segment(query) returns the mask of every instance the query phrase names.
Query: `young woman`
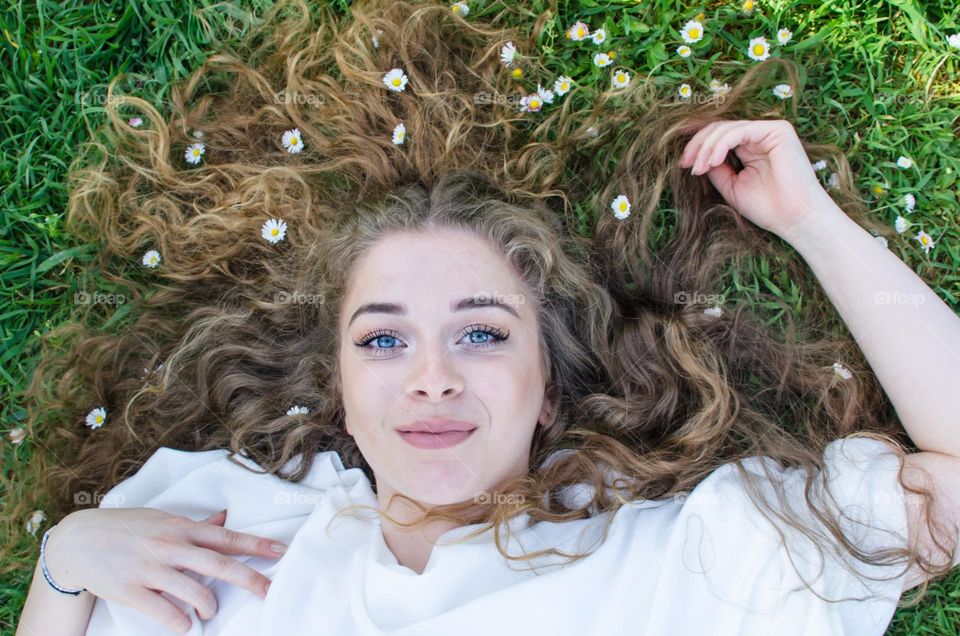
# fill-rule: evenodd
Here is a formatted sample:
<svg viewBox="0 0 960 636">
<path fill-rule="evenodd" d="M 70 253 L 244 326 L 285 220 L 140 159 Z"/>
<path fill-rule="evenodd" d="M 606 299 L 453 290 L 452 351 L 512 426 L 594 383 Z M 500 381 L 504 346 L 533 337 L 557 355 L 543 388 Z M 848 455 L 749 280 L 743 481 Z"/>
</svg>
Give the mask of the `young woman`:
<svg viewBox="0 0 960 636">
<path fill-rule="evenodd" d="M 327 16 L 276 14 L 245 57 L 215 56 L 174 95 L 171 122 L 137 98 L 115 99 L 101 160 L 77 168 L 70 213 L 76 232 L 98 231 L 114 256 L 133 259 L 149 244 L 162 256 L 155 292 L 143 300 L 142 316 L 119 336 L 82 335 L 65 362 L 48 353 L 31 395 L 78 417 L 44 426 L 37 464 L 66 512 L 76 492 L 106 493 L 98 506 L 63 513 L 46 538 L 17 634 L 505 633 L 883 634 L 903 593 L 955 567 L 960 498 L 959 318 L 866 227 L 874 227 L 851 192 L 849 167 L 839 154 L 837 201 L 821 185 L 810 163 L 830 149 L 800 141 L 791 123 L 753 114 L 749 95 L 773 68 L 797 77 L 784 61 L 757 66 L 723 100 L 697 105 L 646 102 L 639 82 L 623 101 L 606 94 L 590 112 L 567 105 L 539 119 L 473 97 L 504 93 L 510 82 L 494 54 L 512 33 L 450 14 L 447 6 L 391 4 L 359 8 L 342 30 Z M 748 308 L 723 295 L 723 276 L 755 252 L 767 255 L 817 309 L 793 315 L 781 340 Z M 203 131 L 203 160 L 187 167 L 170 154 L 194 141 L 190 129 Z M 829 300 L 858 345 L 814 337 L 832 325 Z M 95 429 L 77 424 L 93 406 L 106 406 L 107 420 Z M 402 66 L 405 90 L 384 89 L 383 74 Z M 147 125 L 133 129 L 119 113 L 135 105 Z M 578 232 L 575 206 L 592 218 L 590 232 Z M 42 377 L 63 376 L 55 393 L 44 394 Z M 396 122 L 404 122 L 410 139 L 389 139 Z"/>
</svg>

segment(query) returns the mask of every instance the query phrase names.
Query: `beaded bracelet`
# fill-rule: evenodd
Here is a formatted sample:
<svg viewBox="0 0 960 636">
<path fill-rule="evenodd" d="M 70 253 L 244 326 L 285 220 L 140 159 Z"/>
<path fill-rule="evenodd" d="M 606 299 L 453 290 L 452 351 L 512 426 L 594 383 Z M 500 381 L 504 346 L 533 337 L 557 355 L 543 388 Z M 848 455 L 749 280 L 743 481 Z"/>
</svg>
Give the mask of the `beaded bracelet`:
<svg viewBox="0 0 960 636">
<path fill-rule="evenodd" d="M 45 561 L 45 549 L 49 534 L 56 526 L 55 524 L 45 532 L 42 539 L 40 555 L 40 563 L 43 575 L 50 586 L 59 592 L 76 596 L 77 595 L 86 590 L 86 588 L 81 588 L 74 590 L 70 590 L 63 587 L 54 582 L 47 568 Z"/>
</svg>

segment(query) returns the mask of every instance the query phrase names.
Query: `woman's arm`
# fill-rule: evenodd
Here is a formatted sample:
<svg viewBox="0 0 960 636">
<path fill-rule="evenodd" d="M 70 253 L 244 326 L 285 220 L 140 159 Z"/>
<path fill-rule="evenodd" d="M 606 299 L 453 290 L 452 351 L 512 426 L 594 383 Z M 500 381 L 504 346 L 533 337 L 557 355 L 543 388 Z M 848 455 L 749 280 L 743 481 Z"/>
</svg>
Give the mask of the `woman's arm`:
<svg viewBox="0 0 960 636">
<path fill-rule="evenodd" d="M 17 629 L 16 636 L 84 636 L 96 598 L 93 594 L 85 591 L 76 596 L 64 594 L 51 588 L 44 578 L 38 559 L 33 578 Z"/>
<path fill-rule="evenodd" d="M 811 204 L 816 207 L 784 232 L 783 236 L 805 259 L 841 316 L 885 390 L 910 438 L 919 449 L 960 457 L 960 318 L 904 263 L 846 215 L 824 191 L 824 196 Z"/>
</svg>

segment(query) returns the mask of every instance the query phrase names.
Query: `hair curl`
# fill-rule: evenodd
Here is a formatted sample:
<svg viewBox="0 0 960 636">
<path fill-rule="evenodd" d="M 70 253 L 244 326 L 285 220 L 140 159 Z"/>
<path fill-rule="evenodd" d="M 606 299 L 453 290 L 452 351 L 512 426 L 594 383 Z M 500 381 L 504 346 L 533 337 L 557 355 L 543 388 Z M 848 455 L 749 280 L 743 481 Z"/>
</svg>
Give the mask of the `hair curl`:
<svg viewBox="0 0 960 636">
<path fill-rule="evenodd" d="M 174 90 L 168 118 L 143 99 L 109 90 L 107 124 L 80 153 L 71 173 L 68 225 L 80 239 L 103 242 L 97 270 L 133 297 L 136 317 L 115 333 L 71 322 L 44 336 L 42 356 L 28 389 L 30 439 L 36 444 L 28 477 L 39 484 L 34 501 L 4 502 L 14 520 L 42 500 L 55 518 L 80 507 L 70 493 L 105 491 L 135 472 L 159 446 L 198 451 L 229 447 L 285 480 L 300 481 L 318 450 L 336 450 L 347 465 L 375 478 L 343 424 L 339 382 L 337 312 L 357 259 L 387 233 L 453 226 L 484 236 L 521 274 L 537 309 L 548 394 L 555 402 L 555 424 L 534 434 L 529 473 L 500 487 L 508 496 L 480 508 L 468 502 L 426 510 L 422 522 L 440 518 L 495 528 L 496 545 L 506 559 L 532 559 L 507 554 L 500 541 L 500 528 L 521 512 L 536 520 L 564 521 L 617 510 L 627 499 L 664 499 L 690 490 L 721 465 L 734 462 L 759 508 L 809 536 L 803 522 L 767 503 L 738 460 L 758 455 L 807 470 L 806 500 L 844 550 L 869 563 L 915 562 L 932 575 L 948 571 L 909 548 L 862 553 L 819 502 L 814 486 L 827 442 L 856 433 L 877 436 L 904 450 L 910 444 L 869 368 L 809 272 L 787 245 L 742 219 L 704 178 L 675 166 L 693 131 L 711 120 L 781 117 L 750 98 L 774 73 L 786 73 L 795 87 L 801 78 L 796 64 L 776 57 L 752 67 L 725 98 L 691 105 L 658 98 L 654 81 L 638 77 L 627 90 L 600 92 L 576 86 L 555 110 L 530 118 L 506 103 L 476 99 L 512 93 L 515 83 L 499 64 L 498 51 L 508 39 L 532 51 L 543 19 L 527 34 L 502 26 L 502 14 L 465 20 L 442 5 L 390 1 L 359 4 L 343 22 L 322 6 L 313 13 L 303 2 L 281 3 L 241 47 L 214 55 Z M 717 293 L 760 255 L 773 263 L 810 298 L 803 312 L 782 306 L 782 333 L 774 334 L 756 306 L 730 304 L 720 317 L 704 315 L 702 304 L 676 302 L 677 294 Z M 828 158 L 839 166 L 838 204 L 861 225 L 886 233 L 866 215 L 844 155 L 835 146 L 803 143 L 811 159 Z M 593 501 L 570 510 L 556 497 L 562 488 L 579 482 L 594 485 Z M 260 225 L 270 217 L 289 221 L 287 240 L 274 246 L 259 238 Z M 199 130 L 208 148 L 202 165 L 186 168 L 181 153 Z M 162 253 L 162 265 L 148 275 L 126 271 L 150 247 Z M 384 90 L 382 75 L 395 66 L 405 70 L 410 83 L 402 94 Z M 633 216 L 621 222 L 610 215 L 607 203 L 623 192 L 635 203 Z M 302 154 L 289 154 L 278 144 L 282 131 L 298 127 L 306 144 Z M 83 415 L 99 404 L 115 415 L 98 431 L 84 426 Z M 626 498 L 609 493 L 608 469 L 628 477 Z M 830 365 L 840 355 L 855 374 L 838 384 Z M 394 146 L 389 133 L 402 120 L 408 129 L 408 143 Z M 534 59 L 521 58 L 530 77 L 550 76 Z M 544 459 L 563 447 L 577 450 L 544 467 Z M 285 415 L 286 404 L 308 405 L 309 415 Z M 280 469 L 299 453 L 306 459 L 289 475 Z M 146 120 L 140 129 L 125 123 L 134 110 Z M 931 493 L 904 487 L 925 496 L 928 523 Z M 319 302 L 289 302 L 306 293 Z"/>
</svg>

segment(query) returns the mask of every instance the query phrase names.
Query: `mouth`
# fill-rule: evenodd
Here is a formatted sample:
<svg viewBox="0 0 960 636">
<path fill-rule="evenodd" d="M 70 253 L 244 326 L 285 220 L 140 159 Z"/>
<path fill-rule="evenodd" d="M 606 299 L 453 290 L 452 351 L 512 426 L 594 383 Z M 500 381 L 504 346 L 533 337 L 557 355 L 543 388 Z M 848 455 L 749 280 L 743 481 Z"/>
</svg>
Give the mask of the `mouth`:
<svg viewBox="0 0 960 636">
<path fill-rule="evenodd" d="M 399 431 L 398 432 L 402 439 L 412 446 L 422 449 L 435 449 L 450 448 L 459 445 L 467 439 L 474 433 L 476 429 L 472 429 L 467 431 L 451 431 L 435 433 L 420 431 L 413 431 L 409 432 Z"/>
</svg>

